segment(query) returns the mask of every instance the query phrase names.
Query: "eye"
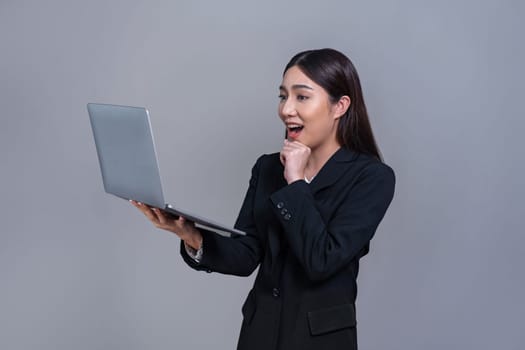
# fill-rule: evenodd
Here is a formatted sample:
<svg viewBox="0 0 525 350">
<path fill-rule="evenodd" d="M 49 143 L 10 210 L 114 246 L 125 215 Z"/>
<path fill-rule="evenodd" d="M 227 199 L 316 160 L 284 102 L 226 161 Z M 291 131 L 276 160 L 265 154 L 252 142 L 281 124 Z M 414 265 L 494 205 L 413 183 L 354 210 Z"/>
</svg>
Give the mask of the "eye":
<svg viewBox="0 0 525 350">
<path fill-rule="evenodd" d="M 280 101 L 284 101 L 286 98 L 286 96 L 282 94 L 278 95 L 278 97 Z"/>
<path fill-rule="evenodd" d="M 297 98 L 298 100 L 303 101 L 308 99 L 308 96 L 300 95 L 298 95 Z"/>
</svg>

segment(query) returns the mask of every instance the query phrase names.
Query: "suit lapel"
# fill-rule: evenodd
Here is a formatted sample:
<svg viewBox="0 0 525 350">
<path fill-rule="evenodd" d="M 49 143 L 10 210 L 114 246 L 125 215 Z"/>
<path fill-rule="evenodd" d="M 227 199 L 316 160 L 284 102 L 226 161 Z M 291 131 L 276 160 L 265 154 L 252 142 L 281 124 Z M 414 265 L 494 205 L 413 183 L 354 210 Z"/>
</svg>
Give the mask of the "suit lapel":
<svg viewBox="0 0 525 350">
<path fill-rule="evenodd" d="M 310 183 L 310 189 L 314 195 L 320 190 L 333 184 L 343 175 L 346 169 L 357 157 L 358 153 L 344 147 L 340 147 L 327 161 Z"/>
</svg>

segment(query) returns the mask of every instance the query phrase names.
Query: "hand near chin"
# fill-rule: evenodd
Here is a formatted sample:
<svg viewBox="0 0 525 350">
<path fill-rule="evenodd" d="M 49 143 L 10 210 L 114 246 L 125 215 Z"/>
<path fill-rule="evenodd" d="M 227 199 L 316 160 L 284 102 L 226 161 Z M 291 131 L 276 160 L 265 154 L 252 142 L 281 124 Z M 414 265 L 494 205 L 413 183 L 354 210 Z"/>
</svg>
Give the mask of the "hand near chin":
<svg viewBox="0 0 525 350">
<path fill-rule="evenodd" d="M 292 141 L 284 140 L 284 144 L 282 149 L 280 153 L 280 160 L 284 167 L 284 177 L 289 184 L 297 180 L 304 179 L 305 175 L 305 170 L 309 157 L 311 153 L 311 149 L 307 146 L 303 144 L 298 141 Z"/>
</svg>

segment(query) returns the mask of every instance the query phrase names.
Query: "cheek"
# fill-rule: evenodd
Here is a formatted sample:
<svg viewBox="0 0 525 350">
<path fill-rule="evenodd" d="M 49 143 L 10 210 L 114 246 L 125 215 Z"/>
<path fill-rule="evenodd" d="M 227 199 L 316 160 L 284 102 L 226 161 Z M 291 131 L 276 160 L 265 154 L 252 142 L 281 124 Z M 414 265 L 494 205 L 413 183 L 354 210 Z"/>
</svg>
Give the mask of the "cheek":
<svg viewBox="0 0 525 350">
<path fill-rule="evenodd" d="M 328 118 L 320 117 L 309 122 L 307 131 L 304 135 L 305 141 L 311 146 L 317 145 L 324 140 L 330 137 L 333 129 L 333 122 Z"/>
<path fill-rule="evenodd" d="M 304 124 L 307 124 L 312 133 L 319 134 L 317 135 L 322 135 L 326 134 L 327 131 L 331 129 L 333 122 L 329 116 L 319 114 L 310 119 Z"/>
</svg>

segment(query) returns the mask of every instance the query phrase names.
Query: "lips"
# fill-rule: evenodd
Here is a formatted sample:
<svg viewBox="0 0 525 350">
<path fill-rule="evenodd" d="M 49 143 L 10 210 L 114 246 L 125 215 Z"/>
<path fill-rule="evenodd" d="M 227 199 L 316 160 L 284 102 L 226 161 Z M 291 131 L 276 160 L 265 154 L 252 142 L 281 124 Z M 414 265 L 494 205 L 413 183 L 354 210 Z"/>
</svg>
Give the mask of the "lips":
<svg viewBox="0 0 525 350">
<path fill-rule="evenodd" d="M 293 138 L 295 138 L 294 139 L 298 137 L 304 127 L 305 126 L 299 125 L 288 125 L 287 127 L 288 133 L 288 137 Z"/>
</svg>

